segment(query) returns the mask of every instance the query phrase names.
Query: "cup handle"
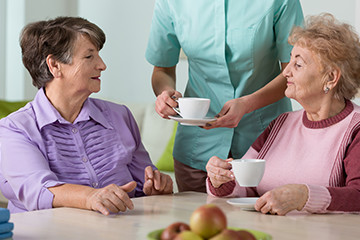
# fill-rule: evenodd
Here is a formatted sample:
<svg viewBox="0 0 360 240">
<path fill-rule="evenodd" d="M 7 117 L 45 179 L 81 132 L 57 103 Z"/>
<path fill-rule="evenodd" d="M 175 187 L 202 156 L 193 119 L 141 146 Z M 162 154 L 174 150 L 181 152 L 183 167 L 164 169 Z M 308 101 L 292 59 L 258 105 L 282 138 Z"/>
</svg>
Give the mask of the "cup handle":
<svg viewBox="0 0 360 240">
<path fill-rule="evenodd" d="M 179 109 L 174 107 L 172 107 L 175 112 L 179 115 L 182 116 Z"/>
<path fill-rule="evenodd" d="M 182 117 L 181 113 L 179 108 L 175 107 L 172 107 L 172 108 L 176 113 Z M 174 101 L 178 103 L 179 103 L 177 99 L 173 98 Z"/>
</svg>

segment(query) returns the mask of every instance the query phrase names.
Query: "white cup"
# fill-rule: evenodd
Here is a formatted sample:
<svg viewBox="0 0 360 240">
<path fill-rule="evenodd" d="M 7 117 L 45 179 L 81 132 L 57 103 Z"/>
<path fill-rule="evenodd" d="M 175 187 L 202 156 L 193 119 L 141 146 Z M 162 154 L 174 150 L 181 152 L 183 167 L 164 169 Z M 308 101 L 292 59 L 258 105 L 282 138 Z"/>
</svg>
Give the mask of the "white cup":
<svg viewBox="0 0 360 240">
<path fill-rule="evenodd" d="M 236 180 L 240 186 L 247 187 L 257 187 L 260 182 L 263 176 L 265 168 L 265 163 L 266 161 L 262 159 L 235 159 L 229 163 L 233 164 L 232 165 L 232 170 L 234 174 Z"/>
<path fill-rule="evenodd" d="M 186 119 L 203 119 L 206 115 L 209 109 L 210 105 L 210 99 L 204 98 L 182 97 L 184 98 L 180 98 L 177 100 L 178 104 L 178 109 L 176 108 L 173 109 L 183 118 Z"/>
</svg>

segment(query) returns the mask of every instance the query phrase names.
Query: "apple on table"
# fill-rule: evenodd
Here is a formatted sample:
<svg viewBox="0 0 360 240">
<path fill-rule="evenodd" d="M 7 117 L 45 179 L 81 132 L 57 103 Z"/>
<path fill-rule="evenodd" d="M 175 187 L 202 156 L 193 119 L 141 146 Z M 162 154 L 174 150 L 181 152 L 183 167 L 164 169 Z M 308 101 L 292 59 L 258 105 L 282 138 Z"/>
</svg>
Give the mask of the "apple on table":
<svg viewBox="0 0 360 240">
<path fill-rule="evenodd" d="M 217 206 L 213 204 L 207 204 L 201 206 L 194 211 L 191 216 L 189 225 L 185 223 L 181 222 L 176 222 L 168 226 L 161 234 L 160 240 L 256 240 L 255 236 L 251 233 L 245 230 L 236 230 L 227 228 L 227 221 L 226 216 L 222 210 Z"/>
</svg>

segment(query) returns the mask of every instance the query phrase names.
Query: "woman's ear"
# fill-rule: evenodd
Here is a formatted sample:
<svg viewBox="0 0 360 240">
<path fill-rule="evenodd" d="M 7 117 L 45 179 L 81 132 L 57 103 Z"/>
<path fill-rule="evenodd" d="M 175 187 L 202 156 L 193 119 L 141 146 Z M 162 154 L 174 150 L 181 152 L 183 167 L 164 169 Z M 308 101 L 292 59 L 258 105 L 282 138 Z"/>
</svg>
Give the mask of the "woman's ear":
<svg viewBox="0 0 360 240">
<path fill-rule="evenodd" d="M 56 61 L 52 55 L 48 55 L 46 59 L 46 62 L 50 71 L 54 77 L 54 78 L 58 78 L 61 77 L 61 65 L 57 60 Z"/>
<path fill-rule="evenodd" d="M 328 76 L 327 85 L 332 89 L 333 87 L 334 89 L 336 85 L 337 85 L 339 80 L 341 76 L 341 72 L 339 68 L 334 68 L 327 74 Z"/>
</svg>

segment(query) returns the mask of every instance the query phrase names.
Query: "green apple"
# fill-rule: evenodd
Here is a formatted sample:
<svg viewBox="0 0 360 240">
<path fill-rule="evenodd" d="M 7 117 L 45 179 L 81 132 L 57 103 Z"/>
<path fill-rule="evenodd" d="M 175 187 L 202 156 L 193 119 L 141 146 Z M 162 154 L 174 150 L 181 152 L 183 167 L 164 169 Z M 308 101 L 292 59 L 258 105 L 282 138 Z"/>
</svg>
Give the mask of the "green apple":
<svg viewBox="0 0 360 240">
<path fill-rule="evenodd" d="M 208 239 L 214 236 L 219 233 L 227 227 L 227 221 L 226 217 L 224 213 L 220 208 L 213 204 L 207 204 L 202 206 L 201 206 L 194 211 L 191 216 L 190 221 L 190 227 L 193 232 L 206 239 Z"/>
<path fill-rule="evenodd" d="M 183 231 L 177 235 L 174 239 L 175 240 L 202 240 L 204 239 L 195 233 L 191 231 L 186 230 L 184 231 Z"/>
<path fill-rule="evenodd" d="M 183 231 L 188 230 L 190 230 L 190 228 L 188 224 L 181 222 L 176 222 L 172 224 L 165 228 L 161 234 L 160 239 L 163 240 L 173 240 L 177 235 Z"/>
</svg>

